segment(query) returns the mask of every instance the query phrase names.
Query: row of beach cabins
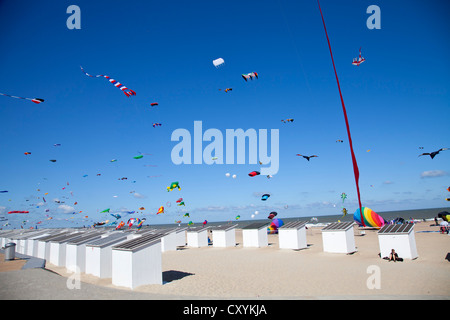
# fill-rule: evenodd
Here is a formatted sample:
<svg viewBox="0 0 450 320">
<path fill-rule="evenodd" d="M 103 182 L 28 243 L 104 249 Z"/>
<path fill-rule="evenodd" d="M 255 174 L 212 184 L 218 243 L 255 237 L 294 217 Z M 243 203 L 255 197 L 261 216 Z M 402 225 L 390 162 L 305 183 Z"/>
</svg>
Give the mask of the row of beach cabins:
<svg viewBox="0 0 450 320">
<path fill-rule="evenodd" d="M 2 248 L 8 243 L 15 243 L 15 250 L 21 254 L 42 259 L 60 267 L 66 267 L 68 272 L 86 273 L 101 278 L 112 278 L 112 284 L 133 289 L 141 285 L 156 284 L 163 284 L 162 275 L 162 252 L 174 251 L 183 246 L 197 248 L 209 246 L 209 232 L 212 236 L 212 247 L 236 247 L 235 236 L 237 225 L 227 225 L 204 227 L 154 229 L 148 228 L 139 230 L 133 229 L 120 231 L 105 229 L 52 229 L 30 230 L 10 230 L 0 231 L 0 243 Z M 413 259 L 418 257 L 414 234 L 414 224 L 399 224 L 395 225 L 386 225 L 378 231 L 378 235 L 381 257 L 388 256 L 393 247 L 402 258 Z M 351 254 L 356 251 L 354 236 L 354 222 L 335 222 L 322 228 L 323 252 Z M 279 248 L 298 250 L 307 248 L 306 229 L 308 223 L 301 221 L 293 221 L 287 223 L 278 229 Z M 242 248 L 259 248 L 268 246 L 267 222 L 256 222 L 242 227 Z"/>
</svg>

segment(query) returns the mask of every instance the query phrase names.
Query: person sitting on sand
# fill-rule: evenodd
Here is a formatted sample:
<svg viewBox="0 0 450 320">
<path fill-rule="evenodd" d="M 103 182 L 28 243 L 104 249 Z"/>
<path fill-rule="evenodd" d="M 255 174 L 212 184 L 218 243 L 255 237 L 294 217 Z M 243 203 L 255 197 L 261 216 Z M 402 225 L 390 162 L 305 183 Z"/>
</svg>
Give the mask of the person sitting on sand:
<svg viewBox="0 0 450 320">
<path fill-rule="evenodd" d="M 394 261 L 394 262 L 398 261 L 399 257 L 398 259 L 398 254 L 396 253 L 394 249 L 392 249 L 390 254 L 389 257 L 389 261 Z"/>
</svg>

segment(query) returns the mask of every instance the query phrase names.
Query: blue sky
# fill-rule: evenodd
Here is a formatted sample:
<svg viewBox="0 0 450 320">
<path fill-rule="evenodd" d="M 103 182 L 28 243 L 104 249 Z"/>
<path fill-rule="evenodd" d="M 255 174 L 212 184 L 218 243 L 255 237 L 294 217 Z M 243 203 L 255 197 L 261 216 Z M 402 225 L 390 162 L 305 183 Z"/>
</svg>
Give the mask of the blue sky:
<svg viewBox="0 0 450 320">
<path fill-rule="evenodd" d="M 0 214 L 10 219 L 11 227 L 19 227 L 22 220 L 28 220 L 26 227 L 43 220 L 41 227 L 85 225 L 111 218 L 99 212 L 109 207 L 112 212 L 136 209 L 135 217 L 146 217 L 148 224 L 171 223 L 176 220 L 189 221 L 181 215 L 188 211 L 193 222 L 232 220 L 238 215 L 247 220 L 258 210 L 263 219 L 273 210 L 281 217 L 319 216 L 340 213 L 342 191 L 348 195 L 345 205 L 350 213 L 357 209 L 357 197 L 344 119 L 317 1 L 130 1 L 78 1 L 0 1 L 0 33 L 2 38 L 0 92 L 25 97 L 46 99 L 42 104 L 0 96 L 0 190 L 10 191 L 0 194 Z M 450 8 L 445 1 L 323 1 L 322 6 L 349 119 L 355 152 L 359 167 L 362 204 L 377 212 L 447 206 L 450 167 L 450 151 L 444 151 L 432 160 L 419 154 L 450 146 L 448 131 L 450 26 L 446 14 Z M 225 129 L 279 129 L 279 172 L 270 179 L 263 176 L 251 178 L 246 174 L 260 169 L 260 165 L 173 165 L 170 154 L 176 143 L 171 141 L 171 133 L 180 127 L 193 133 L 194 121 L 202 121 L 203 129 L 216 128 L 225 135 Z M 80 64 L 90 75 L 107 74 L 138 94 L 129 98 L 102 78 L 89 78 L 80 71 Z M 69 30 L 66 25 L 68 5 L 77 4 L 81 10 L 81 30 Z M 366 25 L 368 5 L 377 4 L 381 10 L 381 30 L 369 30 Z M 359 68 L 350 64 L 361 46 L 366 61 Z M 258 71 L 259 79 L 245 82 L 240 74 Z M 181 189 L 168 192 L 166 188 L 172 181 L 179 181 Z M 211 61 L 221 57 L 226 64 L 216 70 Z M 9 210 L 30 210 L 28 215 L 7 215 Z M 320 156 L 308 162 L 296 153 Z M 262 192 L 273 195 L 265 203 L 259 199 Z M 182 196 L 187 207 L 177 207 L 175 201 Z M 155 216 L 157 208 L 166 206 L 166 214 Z M 281 123 L 286 118 L 294 118 L 294 123 Z M 225 177 L 225 173 L 236 174 L 236 179 Z M 162 127 L 152 128 L 154 122 L 162 122 Z M 141 151 L 145 158 L 133 159 Z M 44 196 L 47 202 L 37 208 Z M 151 102 L 158 102 L 160 106 L 150 107 Z M 218 91 L 231 87 L 233 92 Z M 65 201 L 64 206 L 53 201 Z"/>
</svg>

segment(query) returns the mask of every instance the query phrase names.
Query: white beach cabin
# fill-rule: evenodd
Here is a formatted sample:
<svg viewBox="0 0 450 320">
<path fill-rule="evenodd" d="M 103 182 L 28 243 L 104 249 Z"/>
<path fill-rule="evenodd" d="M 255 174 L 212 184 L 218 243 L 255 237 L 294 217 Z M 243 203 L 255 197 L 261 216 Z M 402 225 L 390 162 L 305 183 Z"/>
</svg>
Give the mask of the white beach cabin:
<svg viewBox="0 0 450 320">
<path fill-rule="evenodd" d="M 353 227 L 354 223 L 353 221 L 349 222 L 338 222 L 332 223 L 322 229 L 323 251 L 331 253 L 345 253 L 347 254 L 356 252 L 356 248 L 355 244 Z"/>
<path fill-rule="evenodd" d="M 87 234 L 69 241 L 66 245 L 66 258 L 65 265 L 67 270 L 73 272 L 85 272 L 86 258 L 86 243 L 101 238 L 104 232 L 93 232 L 88 234 Z"/>
<path fill-rule="evenodd" d="M 295 249 L 295 250 L 307 248 L 306 231 L 306 221 L 291 221 L 278 228 L 279 246 L 280 249 Z"/>
<path fill-rule="evenodd" d="M 187 244 L 187 246 L 197 248 L 208 246 L 208 227 L 191 227 L 186 230 Z"/>
<path fill-rule="evenodd" d="M 60 238 L 53 239 L 49 241 L 50 252 L 48 261 L 53 264 L 61 267 L 66 265 L 66 246 L 69 241 L 80 238 L 84 234 L 84 230 L 83 232 L 77 232 L 59 237 Z"/>
<path fill-rule="evenodd" d="M 72 233 L 68 230 L 63 230 L 61 232 L 47 236 L 38 238 L 37 241 L 37 249 L 35 252 L 35 256 L 42 259 L 49 261 L 50 255 L 50 241 L 54 239 L 57 239 L 61 237 L 66 236 Z"/>
<path fill-rule="evenodd" d="M 418 255 L 415 238 L 414 229 L 414 224 L 394 224 L 392 225 L 384 225 L 378 232 L 378 237 L 381 257 L 388 257 L 393 248 L 400 258 L 409 259 L 416 259 Z"/>
<path fill-rule="evenodd" d="M 161 235 L 148 233 L 134 239 L 126 241 L 112 247 L 112 284 L 133 289 L 141 285 L 156 284 L 162 284 L 162 263 L 161 240 Z"/>
<path fill-rule="evenodd" d="M 85 252 L 86 257 L 85 264 L 85 273 L 93 275 L 100 278 L 112 278 L 112 247 L 128 240 L 130 240 L 131 234 L 122 232 L 118 232 L 116 233 L 110 234 L 105 237 L 86 243 Z"/>
<path fill-rule="evenodd" d="M 179 226 L 176 231 L 176 246 L 185 246 L 186 244 L 186 232 L 187 228 L 185 227 L 180 228 Z"/>
<path fill-rule="evenodd" d="M 268 246 L 268 241 L 267 228 L 269 224 L 266 222 L 256 222 L 248 225 L 242 228 L 243 243 L 243 247 L 264 247 Z"/>
<path fill-rule="evenodd" d="M 213 247 L 232 247 L 236 246 L 236 240 L 235 233 L 237 225 L 231 225 L 227 224 L 229 225 L 224 225 L 211 227 L 212 233 L 212 237 Z"/>
<path fill-rule="evenodd" d="M 37 255 L 37 249 L 38 239 L 49 236 L 56 233 L 55 232 L 54 230 L 46 230 L 46 233 L 36 234 L 28 238 L 26 243 L 25 254 L 29 256 L 33 256 L 33 257 Z"/>
<path fill-rule="evenodd" d="M 175 251 L 176 251 L 177 243 L 177 228 L 170 228 L 168 229 L 164 229 L 157 232 L 157 233 L 161 235 L 161 248 L 162 252 Z"/>
</svg>

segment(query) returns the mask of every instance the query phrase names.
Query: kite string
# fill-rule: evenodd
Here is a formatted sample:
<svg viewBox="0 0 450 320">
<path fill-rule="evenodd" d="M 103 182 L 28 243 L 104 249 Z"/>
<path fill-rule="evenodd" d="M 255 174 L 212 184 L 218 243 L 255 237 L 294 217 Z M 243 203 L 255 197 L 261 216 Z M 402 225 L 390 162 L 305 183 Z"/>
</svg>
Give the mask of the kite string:
<svg viewBox="0 0 450 320">
<path fill-rule="evenodd" d="M 319 0 L 317 0 L 322 20 L 327 40 L 330 53 L 333 66 L 336 79 L 343 111 L 345 120 L 351 154 L 354 173 L 356 185 L 358 200 L 359 207 L 361 216 L 361 221 L 364 227 L 365 227 L 360 197 L 359 182 L 359 171 L 356 159 L 353 148 L 352 143 L 351 135 L 349 125 L 347 114 L 343 98 L 337 73 L 334 60 L 330 42 L 325 23 Z"/>
</svg>

